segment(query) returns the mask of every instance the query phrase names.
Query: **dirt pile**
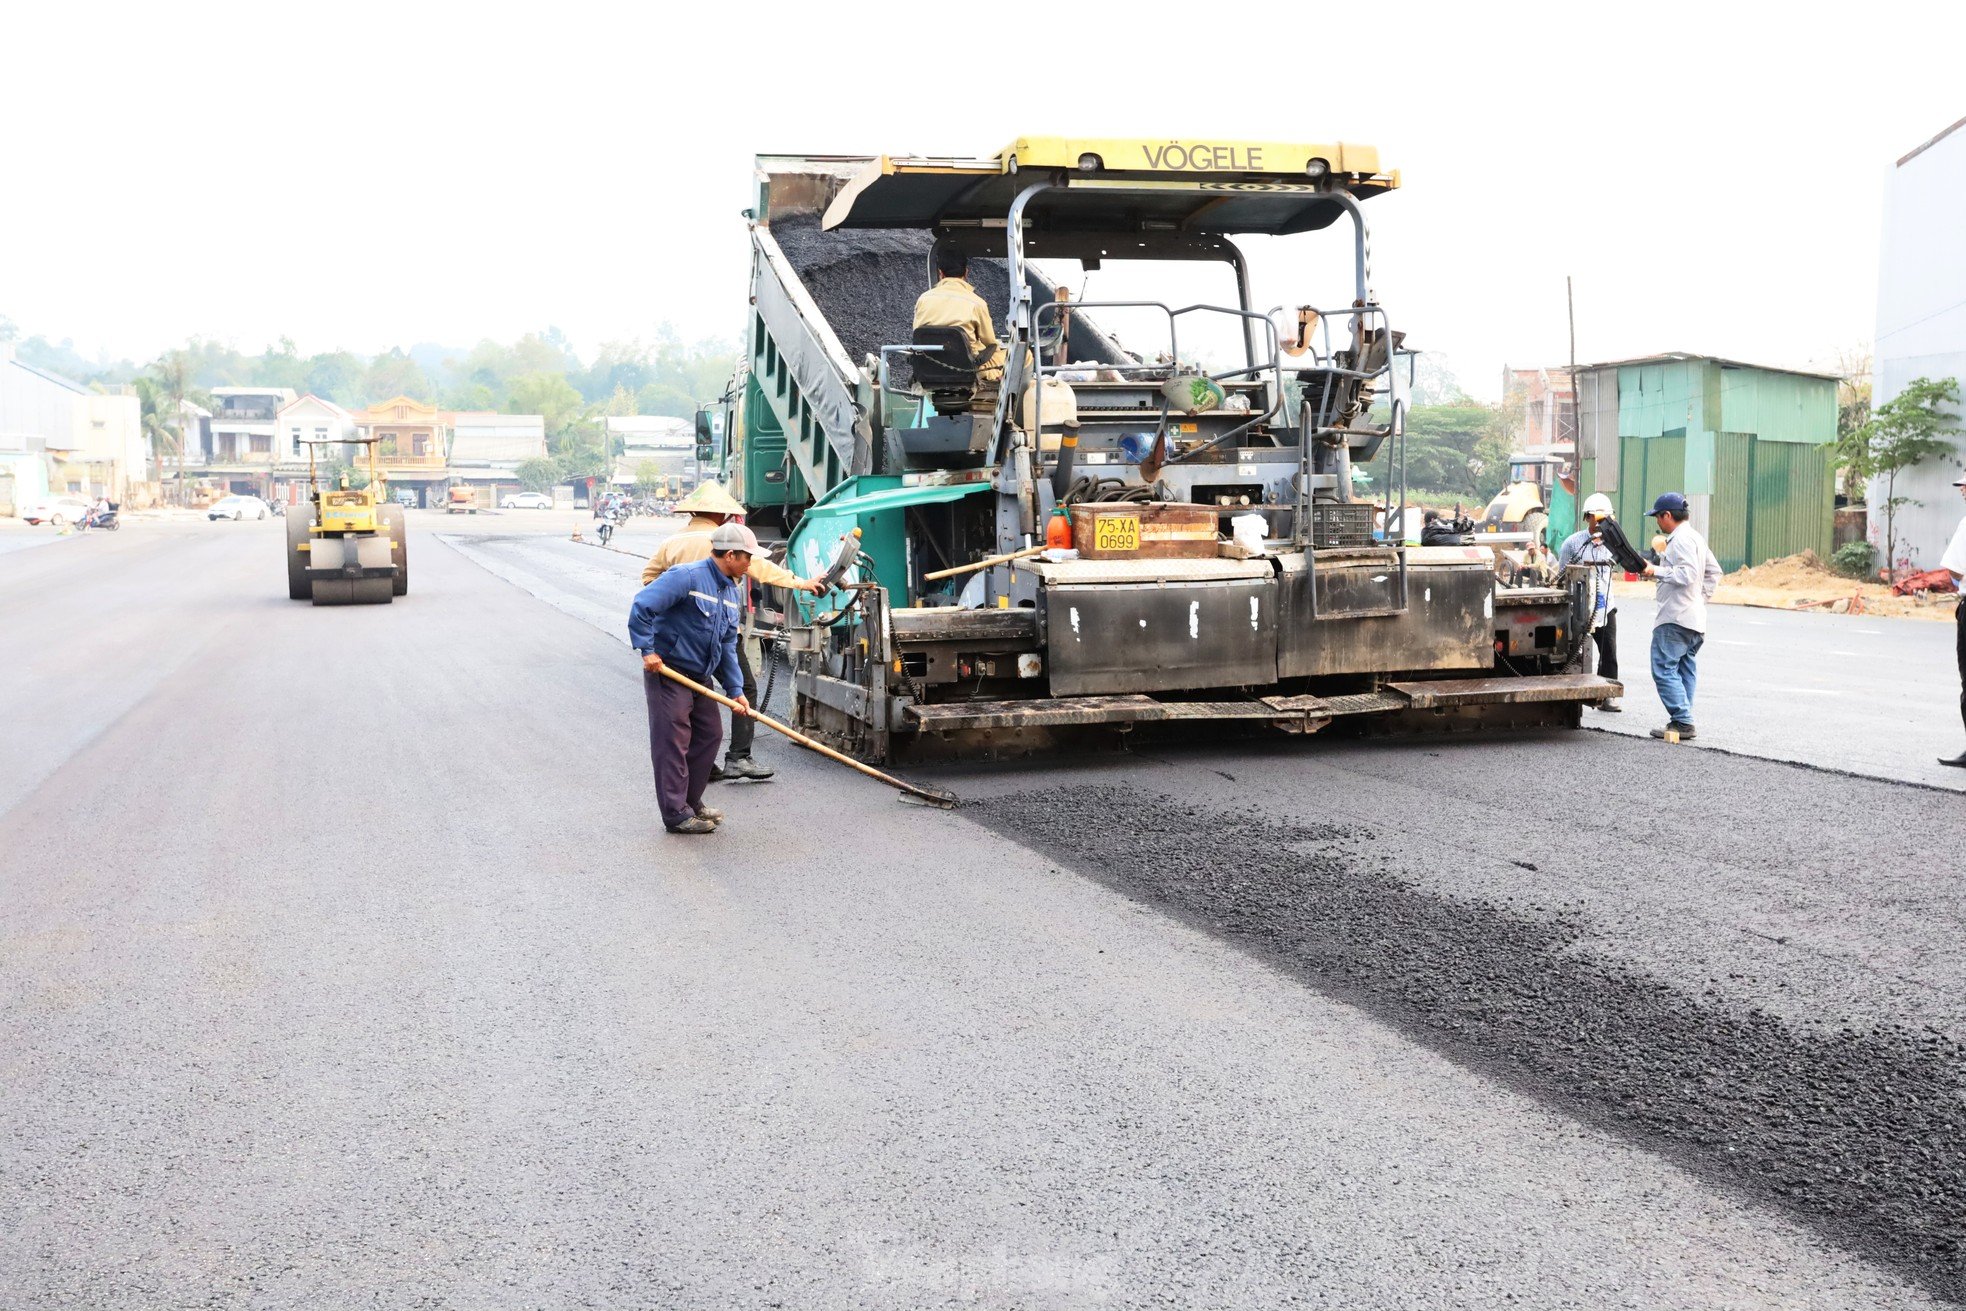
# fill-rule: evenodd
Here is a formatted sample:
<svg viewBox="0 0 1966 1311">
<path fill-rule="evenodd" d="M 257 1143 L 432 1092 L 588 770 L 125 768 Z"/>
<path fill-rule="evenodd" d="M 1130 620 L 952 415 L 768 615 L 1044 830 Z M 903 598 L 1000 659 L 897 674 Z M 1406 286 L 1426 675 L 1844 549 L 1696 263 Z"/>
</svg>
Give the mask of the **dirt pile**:
<svg viewBox="0 0 1966 1311">
<path fill-rule="evenodd" d="M 1779 558 L 1727 574 L 1714 603 L 1935 619 L 1952 620 L 1955 597 L 1945 594 L 1896 597 L 1881 583 L 1850 579 L 1831 571 L 1814 551 L 1806 550 L 1795 555 Z"/>
</svg>

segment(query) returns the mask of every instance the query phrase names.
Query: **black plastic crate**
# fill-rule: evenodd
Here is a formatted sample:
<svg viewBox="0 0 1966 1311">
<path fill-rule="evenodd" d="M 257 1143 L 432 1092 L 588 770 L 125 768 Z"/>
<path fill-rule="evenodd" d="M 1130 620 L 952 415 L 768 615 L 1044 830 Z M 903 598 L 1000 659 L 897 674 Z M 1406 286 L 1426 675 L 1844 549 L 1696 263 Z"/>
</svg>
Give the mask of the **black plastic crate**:
<svg viewBox="0 0 1966 1311">
<path fill-rule="evenodd" d="M 1373 532 L 1374 505 L 1367 503 L 1341 504 L 1329 503 L 1314 503 L 1311 508 L 1310 544 L 1315 550 L 1374 546 Z"/>
</svg>

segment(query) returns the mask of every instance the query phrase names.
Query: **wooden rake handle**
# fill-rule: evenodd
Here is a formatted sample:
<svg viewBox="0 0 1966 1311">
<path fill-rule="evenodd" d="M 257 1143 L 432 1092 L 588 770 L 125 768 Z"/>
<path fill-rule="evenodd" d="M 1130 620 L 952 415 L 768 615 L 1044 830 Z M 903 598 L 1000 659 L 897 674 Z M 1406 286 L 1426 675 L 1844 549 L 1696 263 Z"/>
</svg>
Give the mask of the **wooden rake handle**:
<svg viewBox="0 0 1966 1311">
<path fill-rule="evenodd" d="M 672 680 L 730 709 L 734 714 L 745 715 L 773 729 L 802 746 L 856 770 L 901 791 L 912 795 L 936 799 L 933 794 L 876 769 L 822 744 L 779 721 L 756 710 L 746 710 L 733 700 L 674 670 L 665 663 L 658 672 Z"/>
</svg>

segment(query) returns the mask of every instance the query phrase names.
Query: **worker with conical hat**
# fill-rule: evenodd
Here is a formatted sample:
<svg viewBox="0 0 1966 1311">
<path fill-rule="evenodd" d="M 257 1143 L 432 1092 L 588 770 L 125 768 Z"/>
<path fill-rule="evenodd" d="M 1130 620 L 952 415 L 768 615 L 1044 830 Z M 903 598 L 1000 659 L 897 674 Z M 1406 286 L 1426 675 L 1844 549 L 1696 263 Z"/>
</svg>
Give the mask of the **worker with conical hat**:
<svg viewBox="0 0 1966 1311">
<path fill-rule="evenodd" d="M 1618 677 L 1616 610 L 1611 598 L 1612 576 L 1615 558 L 1603 538 L 1603 523 L 1615 518 L 1611 501 L 1602 493 L 1593 493 L 1583 504 L 1584 525 L 1561 544 L 1556 558 L 1559 571 L 1577 563 L 1591 567 L 1592 633 L 1597 652 L 1595 673 L 1614 682 Z M 1593 703 L 1595 709 L 1608 712 L 1619 712 L 1623 709 L 1616 699 Z"/>
<path fill-rule="evenodd" d="M 715 480 L 703 482 L 675 507 L 691 516 L 684 527 L 659 545 L 640 574 L 645 587 L 669 569 L 707 559 L 712 553 L 711 536 L 718 527 L 741 517 L 745 508 Z M 735 717 L 732 722 L 726 757 L 721 767 L 712 769 L 712 780 L 733 779 L 764 780 L 776 772 L 757 763 L 751 754 L 757 726 L 749 717 Z M 815 593 L 821 589 L 818 581 L 802 578 L 760 554 L 752 557 L 748 577 L 762 584 Z M 744 643 L 738 643 L 738 657 L 745 697 L 755 703 L 758 696 L 757 678 Z"/>
</svg>

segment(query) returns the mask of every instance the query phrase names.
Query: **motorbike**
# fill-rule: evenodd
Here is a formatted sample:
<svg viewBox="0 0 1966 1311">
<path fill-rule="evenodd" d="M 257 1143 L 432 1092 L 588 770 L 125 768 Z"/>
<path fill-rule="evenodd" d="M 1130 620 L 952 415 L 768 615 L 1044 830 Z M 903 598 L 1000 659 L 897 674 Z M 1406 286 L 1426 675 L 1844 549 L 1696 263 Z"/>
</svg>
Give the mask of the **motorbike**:
<svg viewBox="0 0 1966 1311">
<path fill-rule="evenodd" d="M 97 529 L 114 531 L 120 528 L 118 507 L 112 503 L 107 509 L 98 511 L 92 510 L 81 522 L 81 527 L 85 530 Z"/>
<path fill-rule="evenodd" d="M 597 517 L 599 521 L 595 531 L 601 545 L 608 546 L 617 527 L 628 519 L 631 513 L 625 505 L 618 503 L 603 510 Z"/>
</svg>

